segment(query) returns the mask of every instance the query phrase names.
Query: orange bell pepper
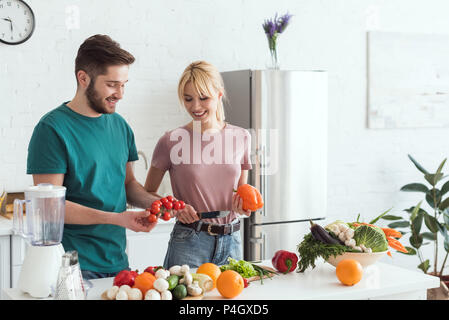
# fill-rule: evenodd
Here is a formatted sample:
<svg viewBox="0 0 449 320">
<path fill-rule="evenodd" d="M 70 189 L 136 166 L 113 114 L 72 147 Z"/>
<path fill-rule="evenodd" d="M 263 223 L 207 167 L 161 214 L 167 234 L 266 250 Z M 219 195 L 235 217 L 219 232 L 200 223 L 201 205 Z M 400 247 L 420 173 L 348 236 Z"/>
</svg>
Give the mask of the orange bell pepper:
<svg viewBox="0 0 449 320">
<path fill-rule="evenodd" d="M 243 205 L 242 206 L 243 210 L 248 210 L 255 211 L 263 207 L 264 203 L 261 195 L 259 191 L 254 187 L 248 184 L 244 184 L 244 185 L 239 186 L 236 192 L 241 197 L 243 201 Z"/>
</svg>

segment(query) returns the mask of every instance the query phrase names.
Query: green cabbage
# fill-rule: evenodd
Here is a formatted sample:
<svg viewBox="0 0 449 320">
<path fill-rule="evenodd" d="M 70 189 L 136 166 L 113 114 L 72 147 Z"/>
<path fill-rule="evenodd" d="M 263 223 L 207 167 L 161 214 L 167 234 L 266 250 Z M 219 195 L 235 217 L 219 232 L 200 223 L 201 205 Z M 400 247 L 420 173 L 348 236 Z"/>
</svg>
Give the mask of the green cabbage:
<svg viewBox="0 0 449 320">
<path fill-rule="evenodd" d="M 240 260 L 238 261 L 230 257 L 228 257 L 228 263 L 230 264 L 220 266 L 220 269 L 222 272 L 228 270 L 233 270 L 239 273 L 242 277 L 247 278 L 258 275 L 257 271 L 256 271 L 251 263 L 244 260 Z"/>
<path fill-rule="evenodd" d="M 388 243 L 385 235 L 381 228 L 365 225 L 361 225 L 355 229 L 354 234 L 354 240 L 356 241 L 356 245 L 359 246 L 363 244 L 366 248 L 371 248 L 373 252 L 380 252 L 388 250 Z"/>
</svg>

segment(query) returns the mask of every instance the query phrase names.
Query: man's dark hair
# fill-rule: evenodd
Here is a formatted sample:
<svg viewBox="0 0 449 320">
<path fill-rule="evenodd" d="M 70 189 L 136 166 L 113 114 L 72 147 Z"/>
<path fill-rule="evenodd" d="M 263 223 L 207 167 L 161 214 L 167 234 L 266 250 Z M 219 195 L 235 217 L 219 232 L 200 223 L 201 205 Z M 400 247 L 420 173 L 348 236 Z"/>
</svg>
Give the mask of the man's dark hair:
<svg viewBox="0 0 449 320">
<path fill-rule="evenodd" d="M 99 75 L 104 75 L 107 71 L 107 67 L 115 65 L 131 65 L 135 60 L 133 55 L 120 47 L 120 44 L 116 42 L 106 35 L 101 35 L 97 34 L 86 39 L 81 45 L 78 51 L 75 61 L 75 75 L 81 70 L 85 71 L 93 80 Z"/>
</svg>

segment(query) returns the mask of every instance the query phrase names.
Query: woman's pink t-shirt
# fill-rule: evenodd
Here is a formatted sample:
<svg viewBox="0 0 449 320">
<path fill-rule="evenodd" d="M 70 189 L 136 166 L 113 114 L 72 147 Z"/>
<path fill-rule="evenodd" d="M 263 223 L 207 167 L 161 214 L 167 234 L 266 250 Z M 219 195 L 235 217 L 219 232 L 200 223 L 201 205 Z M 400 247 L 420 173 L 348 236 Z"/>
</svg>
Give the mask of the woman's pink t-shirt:
<svg viewBox="0 0 449 320">
<path fill-rule="evenodd" d="M 186 125 L 167 132 L 160 138 L 155 148 L 152 158 L 151 165 L 161 170 L 169 172 L 174 197 L 181 200 L 190 205 L 198 212 L 205 212 L 221 210 L 230 210 L 230 214 L 224 218 L 204 219 L 205 222 L 221 224 L 229 223 L 237 217 L 236 213 L 232 211 L 232 204 L 233 190 L 237 188 L 239 179 L 243 170 L 248 170 L 252 168 L 249 155 L 251 143 L 251 136 L 247 130 L 227 123 L 222 130 L 212 133 L 195 131 Z"/>
</svg>

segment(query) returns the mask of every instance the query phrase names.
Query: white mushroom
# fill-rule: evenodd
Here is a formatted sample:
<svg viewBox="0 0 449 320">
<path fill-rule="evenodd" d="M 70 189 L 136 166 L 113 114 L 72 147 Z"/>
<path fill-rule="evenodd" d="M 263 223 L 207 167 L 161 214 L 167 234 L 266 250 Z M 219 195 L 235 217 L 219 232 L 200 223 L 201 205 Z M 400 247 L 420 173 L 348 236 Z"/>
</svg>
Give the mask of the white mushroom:
<svg viewBox="0 0 449 320">
<path fill-rule="evenodd" d="M 345 241 L 345 245 L 350 247 L 354 247 L 356 246 L 356 242 L 355 239 L 349 239 Z"/>
<path fill-rule="evenodd" d="M 349 239 L 353 238 L 354 234 L 354 230 L 350 228 L 349 228 L 345 231 L 345 235 L 347 239 Z"/>
<path fill-rule="evenodd" d="M 116 296 L 119 291 L 119 287 L 118 286 L 114 286 L 109 289 L 108 289 L 106 294 L 108 299 L 111 300 L 115 300 L 116 298 Z"/>
<path fill-rule="evenodd" d="M 162 278 L 159 278 L 155 280 L 153 284 L 154 289 L 155 289 L 161 293 L 169 289 L 169 285 L 168 281 Z"/>
<path fill-rule="evenodd" d="M 203 291 L 200 286 L 199 287 L 198 281 L 194 281 L 193 283 L 187 286 L 187 289 L 188 295 L 193 296 L 200 296 Z"/>
<path fill-rule="evenodd" d="M 340 232 L 346 232 L 346 231 L 349 227 L 345 224 L 340 224 L 338 225 Z"/>
<path fill-rule="evenodd" d="M 181 266 L 181 270 L 182 274 L 185 274 L 190 272 L 190 268 L 189 265 L 185 265 L 187 264 Z"/>
<path fill-rule="evenodd" d="M 177 265 L 175 265 L 169 268 L 169 270 L 170 274 L 180 276 L 184 275 L 183 274 L 181 271 L 181 266 Z"/>
<path fill-rule="evenodd" d="M 338 225 L 331 225 L 329 229 L 337 236 L 341 233 L 340 232 Z"/>
<path fill-rule="evenodd" d="M 346 240 L 346 236 L 344 232 L 341 232 L 338 236 L 339 239 L 344 242 Z"/>
<path fill-rule="evenodd" d="M 166 279 L 170 274 L 170 272 L 164 269 L 158 269 L 155 273 L 155 277 L 157 278 L 161 278 Z"/>
<path fill-rule="evenodd" d="M 173 298 L 172 299 L 172 295 L 171 291 L 167 290 L 161 293 L 161 300 L 172 300 Z"/>
<path fill-rule="evenodd" d="M 143 297 L 141 290 L 137 288 L 132 288 L 128 293 L 128 299 L 131 300 L 142 300 L 142 295 Z"/>
<path fill-rule="evenodd" d="M 125 291 L 127 294 L 131 289 L 132 288 L 128 285 L 122 285 L 121 287 L 120 285 L 119 291 Z"/>
<path fill-rule="evenodd" d="M 161 296 L 159 292 L 158 291 L 154 289 L 151 289 L 146 292 L 144 300 L 161 300 Z"/>
<path fill-rule="evenodd" d="M 188 286 L 188 285 L 192 284 L 193 280 L 193 278 L 191 274 L 190 273 L 186 273 L 179 281 L 180 284 L 184 284 Z"/>
<path fill-rule="evenodd" d="M 123 290 L 119 290 L 116 296 L 116 300 L 128 300 L 128 296 L 127 291 Z"/>
<path fill-rule="evenodd" d="M 368 253 L 372 253 L 372 249 L 370 248 L 366 248 L 366 252 Z"/>
</svg>

